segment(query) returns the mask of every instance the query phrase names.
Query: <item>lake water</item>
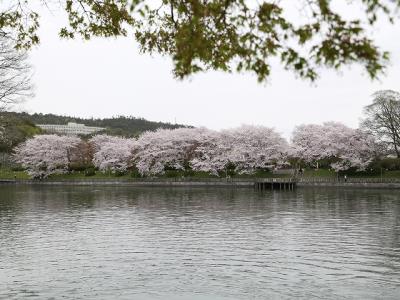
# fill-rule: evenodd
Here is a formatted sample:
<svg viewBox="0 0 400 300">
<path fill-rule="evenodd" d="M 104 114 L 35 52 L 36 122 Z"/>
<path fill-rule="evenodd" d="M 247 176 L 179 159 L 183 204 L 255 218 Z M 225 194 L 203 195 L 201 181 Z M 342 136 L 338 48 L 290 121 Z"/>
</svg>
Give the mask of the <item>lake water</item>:
<svg viewBox="0 0 400 300">
<path fill-rule="evenodd" d="M 163 188 L 40 186 L 0 186 L 0 299 L 195 299 L 400 299 L 400 192 L 395 190 L 329 189 L 298 189 L 294 191 L 261 192 L 250 189 Z"/>
</svg>

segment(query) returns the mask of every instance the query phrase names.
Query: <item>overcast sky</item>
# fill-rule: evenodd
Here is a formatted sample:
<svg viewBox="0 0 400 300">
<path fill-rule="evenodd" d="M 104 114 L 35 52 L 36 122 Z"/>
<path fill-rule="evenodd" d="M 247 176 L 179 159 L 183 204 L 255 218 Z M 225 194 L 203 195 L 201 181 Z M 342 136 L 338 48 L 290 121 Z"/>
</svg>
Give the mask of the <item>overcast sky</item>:
<svg viewBox="0 0 400 300">
<path fill-rule="evenodd" d="M 371 102 L 370 94 L 379 89 L 389 89 L 400 90 L 400 57 L 399 26 L 381 25 L 374 28 L 374 35 L 381 46 L 391 52 L 392 58 L 386 76 L 373 83 L 358 65 L 351 66 L 340 73 L 328 70 L 322 72 L 319 80 L 314 84 L 298 79 L 291 73 L 283 70 L 278 66 L 274 67 L 269 82 L 265 84 L 257 83 L 256 78 L 248 74 L 230 74 L 211 72 L 196 75 L 185 81 L 174 80 L 171 72 L 172 66 L 170 59 L 139 54 L 137 45 L 132 38 L 106 39 L 95 39 L 91 41 L 72 40 L 61 40 L 58 36 L 58 31 L 61 24 L 57 14 L 44 13 L 40 32 L 41 45 L 32 51 L 30 58 L 34 69 L 35 97 L 24 104 L 23 109 L 29 112 L 37 112 L 86 117 L 108 117 L 120 115 L 130 115 L 156 121 L 174 122 L 217 129 L 233 127 L 243 124 L 263 125 L 273 127 L 288 137 L 294 126 L 304 123 L 320 123 L 331 120 L 342 122 L 352 127 L 357 127 L 362 113 L 362 108 Z"/>
</svg>

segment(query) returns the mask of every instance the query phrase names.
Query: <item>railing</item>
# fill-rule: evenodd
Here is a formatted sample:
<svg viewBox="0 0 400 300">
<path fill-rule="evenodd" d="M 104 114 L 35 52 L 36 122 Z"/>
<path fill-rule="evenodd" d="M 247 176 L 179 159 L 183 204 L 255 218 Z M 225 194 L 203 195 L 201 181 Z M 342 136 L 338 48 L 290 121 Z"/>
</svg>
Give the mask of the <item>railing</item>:
<svg viewBox="0 0 400 300">
<path fill-rule="evenodd" d="M 251 180 L 249 181 L 253 181 L 257 183 L 293 183 L 299 181 L 295 178 L 289 178 L 285 177 L 287 178 L 254 178 Z"/>
</svg>

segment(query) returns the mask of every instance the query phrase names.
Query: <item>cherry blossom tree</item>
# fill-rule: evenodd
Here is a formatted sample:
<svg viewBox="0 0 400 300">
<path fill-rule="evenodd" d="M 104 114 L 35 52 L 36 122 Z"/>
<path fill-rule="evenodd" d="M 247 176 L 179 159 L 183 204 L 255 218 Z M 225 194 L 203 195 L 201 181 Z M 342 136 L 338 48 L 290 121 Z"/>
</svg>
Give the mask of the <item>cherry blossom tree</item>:
<svg viewBox="0 0 400 300">
<path fill-rule="evenodd" d="M 230 150 L 231 145 L 229 140 L 229 136 L 225 135 L 220 132 L 213 131 L 209 131 L 207 136 L 202 140 L 196 148 L 193 156 L 190 162 L 191 168 L 196 171 L 206 172 L 213 175 L 217 175 L 226 169 L 229 163 L 229 158 L 227 154 Z"/>
<path fill-rule="evenodd" d="M 303 124 L 295 128 L 292 134 L 291 147 L 291 155 L 296 158 L 305 162 L 306 163 L 313 163 L 325 158 L 326 156 L 325 151 L 324 144 L 326 144 L 324 129 L 323 125 L 309 124 Z"/>
<path fill-rule="evenodd" d="M 78 137 L 70 136 L 46 135 L 37 135 L 15 148 L 14 153 L 14 157 L 15 161 L 23 166 L 27 170 L 28 174 L 34 178 L 44 178 L 50 175 L 55 174 L 65 173 L 69 171 L 69 168 L 71 152 L 81 141 Z"/>
<path fill-rule="evenodd" d="M 130 139 L 119 137 L 103 135 L 97 135 L 92 138 L 89 142 L 94 150 L 93 159 L 93 163 L 99 170 L 104 172 L 109 171 L 113 173 L 125 173 L 132 165 L 132 154 L 136 146 L 136 142 L 134 139 Z"/>
<path fill-rule="evenodd" d="M 147 132 L 141 135 L 138 140 L 138 146 L 135 152 L 134 160 L 139 171 L 142 175 L 150 175 L 163 174 L 166 169 L 184 170 L 189 168 L 196 171 L 203 171 L 216 175 L 226 169 L 229 164 L 233 164 L 237 173 L 252 173 L 257 169 L 271 168 L 283 164 L 288 146 L 286 141 L 272 129 L 260 126 L 243 126 L 239 128 L 218 132 L 202 128 L 181 128 L 172 130 L 166 129 L 161 129 L 154 132 Z"/>
<path fill-rule="evenodd" d="M 285 162 L 288 145 L 285 139 L 273 129 L 262 126 L 254 126 L 244 125 L 237 128 L 221 131 L 219 134 L 213 135 L 211 139 L 201 145 L 196 151 L 198 155 L 191 162 L 194 169 L 208 172 L 216 174 L 225 170 L 229 164 L 233 164 L 236 172 L 240 174 L 249 174 L 253 173 L 258 169 L 271 169 L 283 165 Z"/>
<path fill-rule="evenodd" d="M 376 143 L 372 136 L 358 129 L 353 129 L 348 127 L 343 124 L 335 122 L 327 122 L 322 125 L 310 124 L 297 126 L 294 131 L 292 137 L 292 156 L 306 163 L 318 165 L 319 161 L 326 160 L 332 169 L 336 171 L 345 170 L 352 168 L 359 170 L 365 170 L 368 165 L 372 162 L 376 155 Z"/>
<path fill-rule="evenodd" d="M 105 134 L 100 134 L 92 137 L 89 141 L 89 143 L 93 149 L 94 152 L 99 151 L 104 144 L 112 142 L 111 143 L 117 142 L 120 139 L 120 137 L 107 135 Z"/>
<path fill-rule="evenodd" d="M 372 136 L 358 129 L 352 129 L 340 123 L 328 122 L 321 125 L 301 125 L 295 128 L 290 146 L 284 138 L 272 128 L 246 125 L 228 130 L 216 131 L 200 128 L 161 129 L 154 132 L 145 132 L 137 140 L 105 135 L 98 135 L 86 142 L 76 137 L 51 135 L 36 136 L 17 147 L 14 156 L 16 161 L 24 166 L 32 177 L 46 177 L 52 174 L 68 172 L 74 166 L 86 166 L 92 164 L 103 172 L 124 173 L 134 168 L 143 176 L 150 176 L 162 174 L 167 170 L 201 171 L 216 175 L 232 170 L 239 174 L 251 174 L 259 170 L 278 168 L 288 163 L 288 158 L 292 157 L 309 164 L 324 162 L 336 171 L 351 169 L 365 170 L 377 154 L 376 142 Z"/>
<path fill-rule="evenodd" d="M 376 143 L 374 139 L 369 135 L 362 131 L 357 129 L 352 133 L 349 134 L 347 138 L 347 143 L 342 144 L 343 148 L 338 148 L 336 156 L 337 158 L 336 162 L 331 163 L 331 167 L 336 171 L 340 171 L 347 170 L 351 168 L 354 168 L 359 171 L 364 171 L 370 165 L 377 155 L 376 149 Z"/>
<path fill-rule="evenodd" d="M 212 131 L 204 128 L 179 128 L 177 129 L 160 129 L 154 132 L 149 131 L 144 133 L 138 138 L 136 150 L 133 159 L 139 172 L 143 175 L 150 175 L 163 174 L 166 169 L 184 170 L 190 168 L 190 162 L 196 154 L 196 150 L 200 145 L 208 140 L 212 134 Z"/>
<path fill-rule="evenodd" d="M 93 148 L 87 141 L 81 140 L 79 144 L 75 147 L 71 149 L 70 154 L 70 169 L 80 171 L 84 170 L 89 167 L 93 167 Z"/>
<path fill-rule="evenodd" d="M 228 140 L 231 140 L 232 149 L 228 152 L 230 161 L 236 166 L 236 171 L 239 173 L 252 173 L 257 169 L 271 169 L 282 166 L 285 162 L 286 158 L 286 152 L 288 148 L 288 142 L 278 133 L 274 129 L 262 126 L 254 126 L 244 125 L 238 128 L 227 130 L 222 133 L 228 136 Z"/>
</svg>

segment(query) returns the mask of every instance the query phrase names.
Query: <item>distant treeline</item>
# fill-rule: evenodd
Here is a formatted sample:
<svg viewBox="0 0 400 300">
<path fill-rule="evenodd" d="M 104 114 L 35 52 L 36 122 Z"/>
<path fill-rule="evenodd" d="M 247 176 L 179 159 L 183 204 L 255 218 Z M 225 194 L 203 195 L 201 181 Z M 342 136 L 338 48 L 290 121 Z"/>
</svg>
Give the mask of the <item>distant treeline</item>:
<svg viewBox="0 0 400 300">
<path fill-rule="evenodd" d="M 175 124 L 149 121 L 145 119 L 131 116 L 118 116 L 110 118 L 106 118 L 102 119 L 98 118 L 83 118 L 51 114 L 33 113 L 35 114 L 23 113 L 7 112 L 5 114 L 29 121 L 35 124 L 56 124 L 63 125 L 69 122 L 83 123 L 88 126 L 102 127 L 106 128 L 105 133 L 111 135 L 116 135 L 128 137 L 136 137 L 141 133 L 145 131 L 153 131 L 159 128 L 170 129 L 185 127 L 192 127 L 179 124 Z"/>
</svg>

